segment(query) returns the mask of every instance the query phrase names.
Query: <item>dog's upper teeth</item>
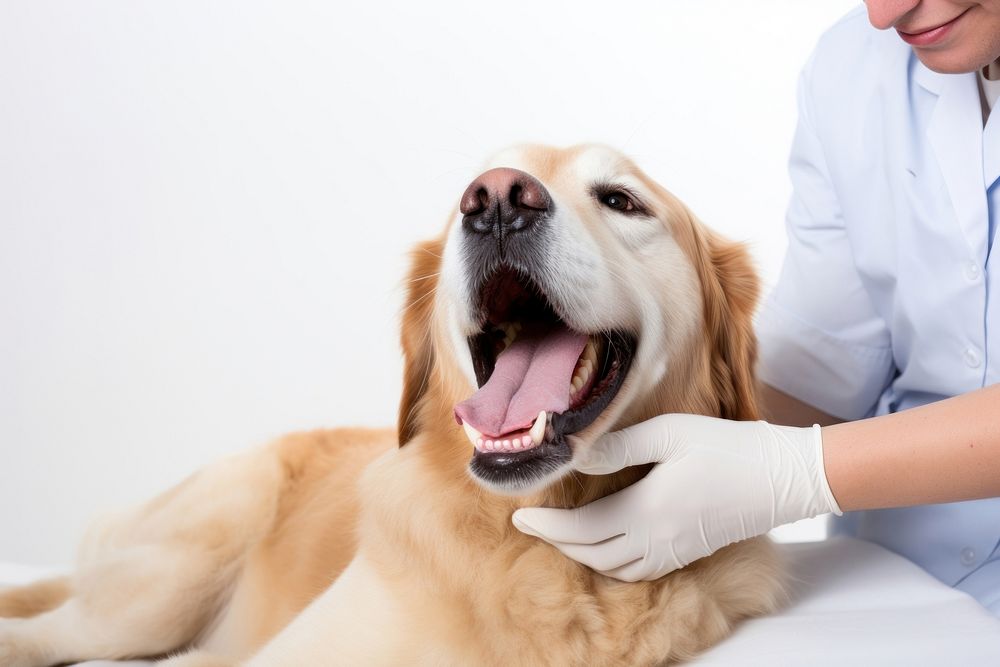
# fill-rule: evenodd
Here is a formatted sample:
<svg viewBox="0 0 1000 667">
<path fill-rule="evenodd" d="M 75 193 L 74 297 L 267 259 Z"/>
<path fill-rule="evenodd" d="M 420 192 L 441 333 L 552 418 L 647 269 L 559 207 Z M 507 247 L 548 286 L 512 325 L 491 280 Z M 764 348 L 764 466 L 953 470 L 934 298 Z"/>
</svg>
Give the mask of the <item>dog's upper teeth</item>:
<svg viewBox="0 0 1000 667">
<path fill-rule="evenodd" d="M 504 333 L 503 344 L 503 349 L 506 349 L 517 337 L 522 328 L 521 322 L 515 322 L 511 323 L 503 323 L 497 326 Z"/>
<path fill-rule="evenodd" d="M 466 434 L 469 439 L 474 446 L 482 447 L 483 443 L 482 434 L 466 422 L 463 422 L 463 426 Z"/>
<path fill-rule="evenodd" d="M 529 432 L 529 435 L 533 443 L 539 444 L 543 442 L 547 418 L 546 412 L 542 410 L 539 414 Z"/>
<path fill-rule="evenodd" d="M 573 375 L 571 379 L 571 393 L 579 391 L 593 373 L 596 366 L 596 360 L 597 354 L 596 347 L 592 340 L 589 340 L 586 345 L 575 367 Z"/>
</svg>

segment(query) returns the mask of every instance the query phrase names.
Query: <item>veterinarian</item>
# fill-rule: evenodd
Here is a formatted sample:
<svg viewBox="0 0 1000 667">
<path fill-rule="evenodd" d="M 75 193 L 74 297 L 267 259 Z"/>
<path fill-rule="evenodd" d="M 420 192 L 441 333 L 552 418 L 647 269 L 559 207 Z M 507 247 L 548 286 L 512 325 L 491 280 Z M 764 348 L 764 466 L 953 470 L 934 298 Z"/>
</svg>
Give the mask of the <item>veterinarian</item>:
<svg viewBox="0 0 1000 667">
<path fill-rule="evenodd" d="M 779 281 L 762 310 L 758 328 L 764 408 L 772 422 L 734 422 L 692 415 L 666 415 L 602 438 L 578 468 L 598 475 L 643 462 L 657 464 L 644 479 L 621 492 L 575 510 L 531 508 L 515 512 L 514 525 L 553 544 L 573 559 L 626 581 L 657 578 L 733 542 L 762 534 L 776 526 L 832 511 L 834 532 L 856 535 L 907 557 L 947 584 L 966 591 L 1000 616 L 1000 384 L 1000 328 L 1000 267 L 991 252 L 1000 209 L 1000 0 L 871 0 L 826 32 L 802 74 L 799 87 L 799 121 L 789 164 L 794 193 L 787 215 L 788 249 Z"/>
</svg>

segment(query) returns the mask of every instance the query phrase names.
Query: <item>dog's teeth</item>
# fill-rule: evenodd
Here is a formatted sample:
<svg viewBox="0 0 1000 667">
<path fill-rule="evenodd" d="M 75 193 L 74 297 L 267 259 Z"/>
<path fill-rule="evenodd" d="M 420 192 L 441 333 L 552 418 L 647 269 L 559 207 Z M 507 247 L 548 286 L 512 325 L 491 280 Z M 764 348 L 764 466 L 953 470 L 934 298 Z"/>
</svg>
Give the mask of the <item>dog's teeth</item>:
<svg viewBox="0 0 1000 667">
<path fill-rule="evenodd" d="M 539 414 L 529 432 L 529 438 L 535 443 L 542 443 L 544 436 L 546 426 L 547 416 L 545 411 L 539 412 Z"/>
<path fill-rule="evenodd" d="M 589 367 L 584 367 L 580 372 L 579 376 L 581 380 L 581 384 L 587 381 L 591 375 L 591 371 Z"/>
<path fill-rule="evenodd" d="M 524 436 L 522 439 L 522 444 L 523 448 L 530 448 L 533 443 L 533 442 L 530 436 Z"/>
<path fill-rule="evenodd" d="M 476 445 L 482 442 L 482 434 L 465 421 L 463 427 L 467 436 L 472 444 Z"/>
<path fill-rule="evenodd" d="M 583 379 L 579 376 L 577 376 L 572 379 L 571 385 L 574 391 L 579 391 L 583 384 Z"/>
<path fill-rule="evenodd" d="M 490 451 L 490 452 L 494 451 L 494 441 L 492 440 L 487 439 L 484 443 L 484 450 L 486 451 Z"/>
<path fill-rule="evenodd" d="M 510 345 L 516 338 L 521 329 L 521 324 L 516 322 L 512 323 L 506 322 L 497 326 L 504 334 L 504 338 L 503 340 L 505 347 Z"/>
<path fill-rule="evenodd" d="M 509 439 L 505 439 L 504 441 L 503 439 L 503 448 L 506 452 L 511 450 L 511 442 Z"/>
</svg>

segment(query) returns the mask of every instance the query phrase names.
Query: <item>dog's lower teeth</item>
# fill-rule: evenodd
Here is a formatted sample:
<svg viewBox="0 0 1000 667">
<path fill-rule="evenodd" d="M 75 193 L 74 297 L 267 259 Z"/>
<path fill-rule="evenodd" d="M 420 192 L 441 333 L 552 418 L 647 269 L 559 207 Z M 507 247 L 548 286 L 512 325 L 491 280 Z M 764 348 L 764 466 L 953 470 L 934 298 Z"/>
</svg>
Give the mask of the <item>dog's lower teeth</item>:
<svg viewBox="0 0 1000 667">
<path fill-rule="evenodd" d="M 542 410 L 539 414 L 529 432 L 529 436 L 533 443 L 541 443 L 543 442 L 547 418 L 546 412 Z"/>
<path fill-rule="evenodd" d="M 467 436 L 472 444 L 476 446 L 482 447 L 483 443 L 483 437 L 481 433 L 467 423 L 463 423 L 463 427 Z"/>
<path fill-rule="evenodd" d="M 540 443 L 543 436 L 546 418 L 542 412 L 528 435 L 507 439 L 489 439 L 483 438 L 481 433 L 466 423 L 462 423 L 467 436 L 478 451 L 492 452 L 507 451 L 507 452 L 520 451 L 531 448 L 535 443 Z M 532 437 L 532 433 L 538 434 L 538 438 Z"/>
<path fill-rule="evenodd" d="M 466 436 L 477 450 L 483 452 L 514 452 L 526 450 L 543 443 L 547 437 L 552 438 L 553 432 L 546 412 L 541 410 L 527 434 L 507 439 L 492 439 L 484 438 L 483 434 L 466 422 L 462 424 Z M 589 370 L 581 378 L 574 378 L 578 383 L 577 391 L 589 375 Z"/>
</svg>

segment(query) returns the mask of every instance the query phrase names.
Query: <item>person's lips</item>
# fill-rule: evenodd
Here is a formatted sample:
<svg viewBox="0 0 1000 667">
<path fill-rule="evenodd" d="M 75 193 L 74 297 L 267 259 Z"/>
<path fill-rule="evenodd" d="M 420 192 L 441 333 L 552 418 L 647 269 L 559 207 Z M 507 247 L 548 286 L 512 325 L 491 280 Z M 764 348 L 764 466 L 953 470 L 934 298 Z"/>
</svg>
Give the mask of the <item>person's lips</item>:
<svg viewBox="0 0 1000 667">
<path fill-rule="evenodd" d="M 957 23 L 964 17 L 968 10 L 967 10 L 946 23 L 934 27 L 909 31 L 905 31 L 899 28 L 896 28 L 898 35 L 907 43 L 914 46 L 924 47 L 932 46 L 941 42 L 952 30 Z"/>
</svg>

